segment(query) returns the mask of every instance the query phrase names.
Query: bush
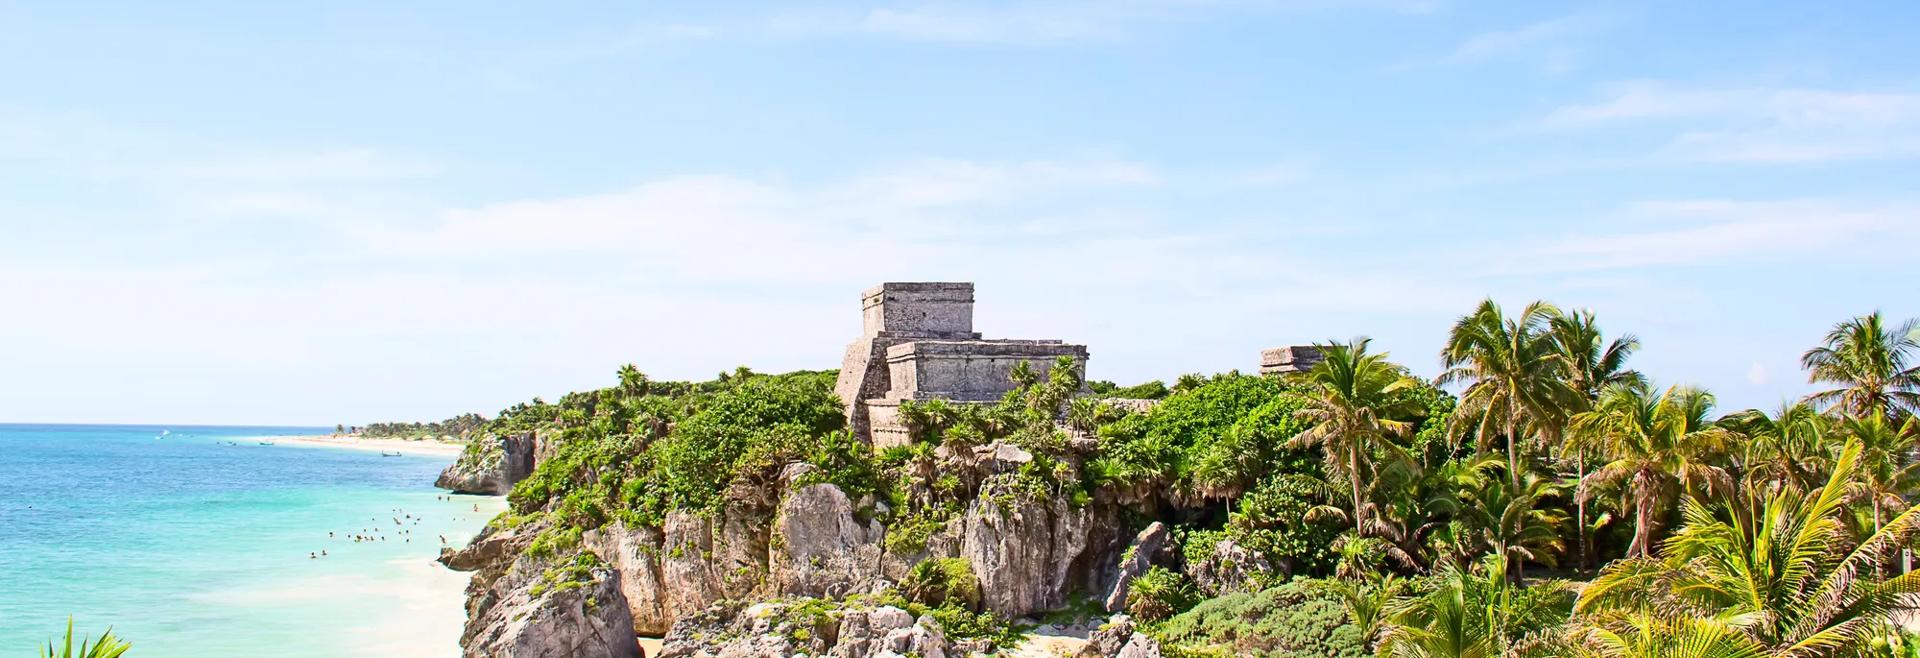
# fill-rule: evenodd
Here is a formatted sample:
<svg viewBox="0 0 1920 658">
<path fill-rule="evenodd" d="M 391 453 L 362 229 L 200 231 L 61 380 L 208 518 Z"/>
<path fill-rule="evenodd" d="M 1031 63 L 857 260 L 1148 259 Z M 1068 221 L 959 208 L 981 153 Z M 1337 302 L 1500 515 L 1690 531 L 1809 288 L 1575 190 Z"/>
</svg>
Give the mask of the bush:
<svg viewBox="0 0 1920 658">
<path fill-rule="evenodd" d="M 978 580 L 967 561 L 959 558 L 932 558 L 914 565 L 899 586 L 902 595 L 909 601 L 932 607 L 962 607 L 968 610 L 979 610 L 981 603 L 981 593 Z"/>
<path fill-rule="evenodd" d="M 1194 606 L 1199 597 L 1192 583 L 1179 573 L 1156 566 L 1130 583 L 1127 600 L 1129 613 L 1135 618 L 1149 622 L 1165 620 Z"/>
<path fill-rule="evenodd" d="M 1155 635 L 1170 648 L 1169 655 L 1236 655 L 1257 658 L 1364 658 L 1367 654 L 1360 629 L 1349 624 L 1343 605 L 1335 596 L 1315 590 L 1310 580 L 1299 579 L 1254 593 L 1236 593 L 1201 602 L 1190 610 L 1163 622 Z"/>
</svg>

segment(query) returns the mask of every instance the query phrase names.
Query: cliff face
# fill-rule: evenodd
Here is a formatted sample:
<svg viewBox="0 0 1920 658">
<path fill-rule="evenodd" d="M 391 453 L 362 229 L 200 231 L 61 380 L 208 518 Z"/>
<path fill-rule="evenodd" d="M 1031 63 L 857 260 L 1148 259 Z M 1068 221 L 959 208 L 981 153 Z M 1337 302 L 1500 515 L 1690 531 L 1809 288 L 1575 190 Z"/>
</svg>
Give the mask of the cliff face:
<svg viewBox="0 0 1920 658">
<path fill-rule="evenodd" d="M 581 535 L 580 548 L 599 566 L 590 572 L 590 601 L 621 607 L 620 616 L 596 615 L 574 599 L 537 595 L 539 580 L 526 574 L 553 568 L 522 556 L 519 549 L 539 527 L 487 533 L 465 549 L 442 558 L 448 565 L 477 571 L 470 591 L 467 656 L 543 655 L 500 649 L 522 645 L 553 646 L 555 642 L 528 634 L 571 634 L 578 655 L 613 655 L 636 635 L 667 635 L 682 648 L 668 655 L 795 655 L 753 648 L 747 653 L 721 653 L 719 646 L 688 635 L 699 628 L 753 626 L 754 620 L 714 619 L 713 614 L 740 614 L 739 610 L 712 612 L 719 604 L 811 597 L 835 599 L 883 591 L 903 579 L 916 563 L 935 558 L 963 559 L 977 577 L 984 608 L 1006 617 L 1028 616 L 1064 607 L 1075 591 L 1103 599 L 1112 587 L 1124 547 L 1132 537 L 1120 531 L 1117 506 L 1098 497 L 1082 506 L 1020 486 L 1015 473 L 1025 454 L 997 444 L 952 459 L 953 470 L 979 483 L 978 497 L 933 532 L 923 547 L 888 549 L 889 526 L 878 520 L 862 520 L 856 510 L 864 508 L 834 484 L 808 483 L 810 466 L 788 465 L 770 497 L 742 496 L 739 500 L 774 500 L 773 504 L 731 503 L 710 517 L 684 511 L 671 514 L 661 528 L 633 527 L 617 521 Z M 837 647 L 838 625 L 819 643 L 787 647 L 814 656 Z M 894 624 L 889 612 L 886 630 L 866 632 L 875 643 L 920 622 Z M 625 623 L 625 634 L 609 637 L 595 623 Z M 928 640 L 922 656 L 946 650 L 946 642 Z M 872 642 L 831 654 L 865 656 Z M 553 620 L 543 625 L 526 623 L 524 619 Z M 691 618 L 706 621 L 681 628 Z M 938 625 L 922 629 L 938 635 Z"/>
<path fill-rule="evenodd" d="M 457 461 L 444 469 L 435 482 L 436 487 L 459 493 L 483 495 L 506 495 L 514 485 L 532 473 L 536 464 L 541 441 L 535 433 L 525 432 L 501 437 L 478 436 Z"/>
</svg>

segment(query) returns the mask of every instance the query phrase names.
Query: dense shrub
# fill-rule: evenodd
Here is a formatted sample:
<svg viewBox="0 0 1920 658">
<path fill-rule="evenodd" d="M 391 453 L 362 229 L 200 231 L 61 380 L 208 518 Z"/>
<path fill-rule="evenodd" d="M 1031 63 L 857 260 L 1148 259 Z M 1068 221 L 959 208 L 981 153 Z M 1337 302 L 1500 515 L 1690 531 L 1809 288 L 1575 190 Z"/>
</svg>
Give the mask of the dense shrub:
<svg viewBox="0 0 1920 658">
<path fill-rule="evenodd" d="M 1192 607 L 1199 599 L 1199 593 L 1190 581 L 1179 572 L 1156 566 L 1130 582 L 1127 599 L 1128 613 L 1140 620 L 1151 622 L 1167 619 Z"/>
<path fill-rule="evenodd" d="M 1207 600 L 1159 625 L 1156 634 L 1170 648 L 1169 655 L 1232 655 L 1259 658 L 1363 658 L 1366 654 L 1360 630 L 1348 624 L 1344 608 L 1336 597 L 1316 591 L 1307 580 L 1299 579 L 1254 593 L 1237 593 Z"/>
<path fill-rule="evenodd" d="M 971 610 L 978 610 L 981 603 L 981 594 L 978 580 L 967 561 L 959 558 L 933 558 L 916 563 L 899 585 L 900 593 L 909 601 L 933 607 L 959 606 Z"/>
</svg>

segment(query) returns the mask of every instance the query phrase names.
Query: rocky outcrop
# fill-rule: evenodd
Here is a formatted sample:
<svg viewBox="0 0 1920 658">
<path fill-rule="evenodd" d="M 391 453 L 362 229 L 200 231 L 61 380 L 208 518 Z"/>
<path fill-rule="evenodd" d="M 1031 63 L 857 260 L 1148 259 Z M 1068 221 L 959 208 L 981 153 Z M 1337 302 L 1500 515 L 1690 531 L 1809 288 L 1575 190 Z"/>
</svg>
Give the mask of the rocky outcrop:
<svg viewBox="0 0 1920 658">
<path fill-rule="evenodd" d="M 1161 658 L 1160 644 L 1151 637 L 1137 631 L 1131 618 L 1126 615 L 1117 615 L 1089 636 L 1087 644 L 1080 649 L 1074 658 Z"/>
<path fill-rule="evenodd" d="M 946 637 L 938 623 L 928 617 L 916 618 L 898 607 L 824 609 L 795 603 L 769 602 L 738 610 L 719 605 L 679 621 L 664 640 L 659 658 L 786 658 L 803 655 L 842 658 L 958 658 L 963 655 Z"/>
<path fill-rule="evenodd" d="M 532 473 L 541 455 L 541 442 L 533 432 L 526 432 L 502 437 L 479 436 L 472 439 L 482 445 L 472 446 L 442 472 L 434 482 L 436 487 L 458 493 L 484 495 L 504 495 L 510 492 L 513 486 Z"/>
<path fill-rule="evenodd" d="M 1165 524 L 1155 521 L 1140 532 L 1122 556 L 1113 587 L 1104 601 L 1104 607 L 1109 612 L 1120 612 L 1126 608 L 1129 588 L 1133 579 L 1145 574 L 1150 567 L 1155 556 L 1166 547 L 1168 532 Z"/>
<path fill-rule="evenodd" d="M 1249 592 L 1258 590 L 1266 583 L 1271 582 L 1276 571 L 1270 562 L 1260 553 L 1238 544 L 1230 539 L 1220 539 L 1205 557 L 1189 563 L 1186 568 L 1187 574 L 1201 590 L 1210 597 L 1233 592 Z"/>
<path fill-rule="evenodd" d="M 768 578 L 779 595 L 840 598 L 852 592 L 870 590 L 880 576 L 882 552 L 879 535 L 870 537 L 868 529 L 855 518 L 853 504 L 841 489 L 831 484 L 813 484 L 793 490 L 783 500 L 775 517 Z"/>
<path fill-rule="evenodd" d="M 541 569 L 545 564 L 523 558 L 507 575 L 493 582 L 491 603 L 470 616 L 461 642 L 464 658 L 639 658 L 641 653 L 634 636 L 626 599 L 620 590 L 618 573 L 606 567 L 594 567 L 559 583 Z"/>
<path fill-rule="evenodd" d="M 1065 607 L 1071 577 L 1076 566 L 1085 569 L 1082 553 L 1087 550 L 1095 515 L 1089 507 L 1076 508 L 1057 496 L 1038 495 L 1021 487 L 1016 474 L 1002 474 L 988 478 L 963 518 L 961 557 L 967 560 L 980 581 L 985 608 L 1007 616 L 1024 616 Z"/>
</svg>

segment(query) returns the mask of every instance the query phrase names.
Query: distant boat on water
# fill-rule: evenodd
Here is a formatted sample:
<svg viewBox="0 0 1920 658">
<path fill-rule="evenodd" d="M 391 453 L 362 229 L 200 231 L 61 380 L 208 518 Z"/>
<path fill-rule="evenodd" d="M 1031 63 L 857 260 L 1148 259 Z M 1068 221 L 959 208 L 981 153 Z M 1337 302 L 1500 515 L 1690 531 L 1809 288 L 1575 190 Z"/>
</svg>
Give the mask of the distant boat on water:
<svg viewBox="0 0 1920 658">
<path fill-rule="evenodd" d="M 266 446 L 271 446 L 276 444 L 270 441 L 260 441 L 257 445 Z"/>
<path fill-rule="evenodd" d="M 164 428 L 159 435 L 154 438 L 157 440 L 166 438 L 170 435 L 170 431 Z"/>
<path fill-rule="evenodd" d="M 390 453 L 382 451 L 381 454 L 384 457 L 399 457 L 403 456 L 403 453 L 397 452 Z"/>
</svg>

